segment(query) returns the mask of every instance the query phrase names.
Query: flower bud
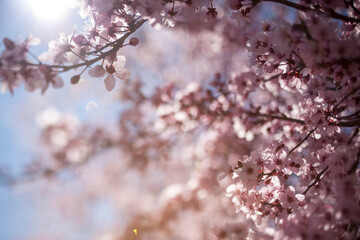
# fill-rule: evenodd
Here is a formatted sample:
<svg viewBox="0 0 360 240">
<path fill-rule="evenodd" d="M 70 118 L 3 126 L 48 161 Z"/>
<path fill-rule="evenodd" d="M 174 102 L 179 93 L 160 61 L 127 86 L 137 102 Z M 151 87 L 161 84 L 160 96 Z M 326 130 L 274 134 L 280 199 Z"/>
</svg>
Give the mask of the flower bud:
<svg viewBox="0 0 360 240">
<path fill-rule="evenodd" d="M 71 80 L 71 84 L 75 84 L 74 85 L 78 83 L 80 79 L 80 75 L 76 75 L 72 77 Z"/>
<path fill-rule="evenodd" d="M 129 45 L 134 46 L 138 45 L 139 41 L 139 39 L 135 37 L 132 37 L 129 42 Z"/>
</svg>

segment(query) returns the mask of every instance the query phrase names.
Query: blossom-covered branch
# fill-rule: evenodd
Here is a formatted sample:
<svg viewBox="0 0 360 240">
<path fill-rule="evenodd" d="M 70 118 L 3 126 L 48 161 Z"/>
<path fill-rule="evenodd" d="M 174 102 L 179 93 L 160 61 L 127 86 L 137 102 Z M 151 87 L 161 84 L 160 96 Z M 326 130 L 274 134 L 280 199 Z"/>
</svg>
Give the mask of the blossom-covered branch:
<svg viewBox="0 0 360 240">
<path fill-rule="evenodd" d="M 97 52 L 100 52 L 99 56 L 95 58 L 88 60 L 86 60 L 80 63 L 72 65 L 45 65 L 48 67 L 52 69 L 61 69 L 60 72 L 66 72 L 70 70 L 85 66 L 85 67 L 89 67 L 95 63 L 99 61 L 104 59 L 113 54 L 116 54 L 123 46 L 126 39 L 146 22 L 146 20 L 141 20 L 133 23 L 131 28 L 128 29 L 130 30 L 118 39 L 114 41 L 109 43 L 102 47 L 96 50 L 96 52 L 89 52 L 88 55 L 91 55 Z M 44 64 L 40 63 L 31 63 L 26 61 L 19 62 L 19 64 L 26 66 L 36 66 L 38 67 Z M 111 49 L 105 52 L 101 52 L 104 50 L 110 47 Z"/>
<path fill-rule="evenodd" d="M 117 120 L 109 124 L 85 124 L 57 112 L 55 118 L 40 127 L 41 145 L 45 150 L 18 175 L 3 170 L 0 176 L 1 183 L 11 185 L 30 179 L 57 179 L 59 184 L 78 180 L 83 192 L 75 213 L 81 215 L 89 212 L 77 210 L 84 206 L 92 206 L 94 199 L 104 199 L 117 207 L 113 210 L 126 220 L 115 223 L 109 234 L 95 237 L 130 239 L 145 238 L 162 240 L 175 239 L 320 239 L 356 239 L 360 237 L 360 229 L 353 227 L 360 224 L 359 152 L 360 144 L 359 130 L 360 122 L 359 15 L 360 3 L 356 1 L 301 0 L 297 1 L 279 0 L 194 0 L 190 1 L 150 0 L 79 0 L 80 14 L 90 22 L 81 33 L 63 34 L 49 44 L 49 51 L 37 57 L 30 53 L 30 46 L 37 43 L 32 37 L 19 44 L 5 37 L 3 42 L 4 49 L 0 57 L 0 78 L 3 89 L 8 89 L 12 94 L 21 83 L 30 91 L 38 89 L 44 92 L 51 86 L 60 88 L 63 84 L 61 74 L 71 70 L 75 72 L 70 82 L 77 85 L 82 74 L 88 73 L 90 77 L 103 79 L 107 91 L 116 91 L 116 104 L 121 106 Z M 132 68 L 138 78 L 133 78 L 125 66 L 128 58 Z M 69 191 L 60 198 L 74 199 L 74 191 Z M 121 49 L 128 46 L 138 46 L 125 54 Z M 274 10 L 271 14 L 263 14 L 269 6 Z M 142 31 L 145 21 L 151 26 Z M 138 31 L 138 37 L 131 36 Z M 79 89 L 86 85 L 78 84 Z"/>
<path fill-rule="evenodd" d="M 332 18 L 348 22 L 352 22 L 359 23 L 360 19 L 355 18 L 344 15 L 341 14 L 336 12 L 331 9 L 330 10 L 326 9 L 322 9 L 315 5 L 312 7 L 307 6 L 295 3 L 290 1 L 284 0 L 260 0 L 260 2 L 273 2 L 281 4 L 298 10 L 306 12 L 313 12 L 320 15 L 324 15 Z"/>
<path fill-rule="evenodd" d="M 327 167 L 325 168 L 319 173 L 317 175 L 315 179 L 306 189 L 302 194 L 306 195 L 307 192 L 314 186 L 318 183 L 319 183 L 320 180 L 322 176 L 326 171 L 329 168 Z"/>
</svg>

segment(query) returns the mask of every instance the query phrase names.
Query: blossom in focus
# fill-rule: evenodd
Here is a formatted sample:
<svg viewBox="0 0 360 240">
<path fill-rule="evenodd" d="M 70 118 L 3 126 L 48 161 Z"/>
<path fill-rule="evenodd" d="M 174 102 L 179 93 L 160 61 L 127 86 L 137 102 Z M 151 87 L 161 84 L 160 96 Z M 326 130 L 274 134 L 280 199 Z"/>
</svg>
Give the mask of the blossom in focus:
<svg viewBox="0 0 360 240">
<path fill-rule="evenodd" d="M 108 92 L 114 89 L 115 85 L 115 83 L 117 79 L 126 80 L 129 78 L 130 74 L 128 70 L 125 67 L 126 58 L 123 56 L 118 56 L 114 62 L 109 64 L 105 64 L 105 68 L 101 65 L 97 65 L 92 68 L 89 72 L 90 76 L 98 78 L 104 76 L 106 72 L 108 74 L 104 80 L 105 86 Z"/>
</svg>

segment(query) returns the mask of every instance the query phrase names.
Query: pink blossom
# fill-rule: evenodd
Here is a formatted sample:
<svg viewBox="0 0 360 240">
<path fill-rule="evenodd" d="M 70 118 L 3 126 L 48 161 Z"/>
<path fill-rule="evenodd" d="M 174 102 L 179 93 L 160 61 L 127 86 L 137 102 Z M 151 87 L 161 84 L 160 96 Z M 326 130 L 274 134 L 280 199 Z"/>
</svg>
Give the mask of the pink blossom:
<svg viewBox="0 0 360 240">
<path fill-rule="evenodd" d="M 101 65 L 97 65 L 91 69 L 90 70 L 89 72 L 90 76 L 95 77 L 101 77 L 105 75 L 106 72 L 108 74 L 104 80 L 105 85 L 107 90 L 110 91 L 114 89 L 115 85 L 116 79 L 125 80 L 129 79 L 129 74 L 128 70 L 125 69 L 125 64 L 126 58 L 122 56 L 118 56 L 116 61 L 110 64 L 111 65 L 106 65 L 105 70 Z"/>
<path fill-rule="evenodd" d="M 30 48 L 35 41 L 30 37 L 19 43 L 8 38 L 3 39 L 0 60 L 1 90 L 13 93 L 23 84 L 28 91 L 39 89 L 44 93 L 49 87 L 60 88 L 65 84 L 62 79 L 68 76 L 71 84 L 77 84 L 87 70 L 90 77 L 104 79 L 106 91 L 113 91 L 118 80 L 122 83 L 117 98 L 121 100 L 121 114 L 111 113 L 119 118 L 101 125 L 101 119 L 94 124 L 76 121 L 72 117 L 51 111 L 36 118 L 41 130 L 40 156 L 16 175 L 0 170 L 0 183 L 12 185 L 33 179 L 53 180 L 38 182 L 45 185 L 47 193 L 55 189 L 54 202 L 65 203 L 52 209 L 65 213 L 70 204 L 74 223 L 93 222 L 94 200 L 107 203 L 113 213 L 124 217 L 113 226 L 105 226 L 107 234 L 88 232 L 90 238 L 111 239 L 213 239 L 359 239 L 359 216 L 360 100 L 359 1 L 330 0 L 266 1 L 244 0 L 215 1 L 203 0 L 164 1 L 146 0 L 80 0 L 80 14 L 89 22 L 82 32 L 73 31 L 72 35 L 60 34 L 58 40 L 49 42 L 49 52 L 36 57 Z M 123 54 L 134 63 L 138 78 L 131 80 L 125 65 L 126 59 Z M 73 184 L 70 189 L 64 188 L 70 180 Z M 82 84 L 74 87 L 82 93 Z M 75 189 L 81 189 L 84 194 L 76 194 Z M 150 26 L 139 32 L 147 22 Z M 75 230 L 71 235 L 77 237 Z"/>
</svg>

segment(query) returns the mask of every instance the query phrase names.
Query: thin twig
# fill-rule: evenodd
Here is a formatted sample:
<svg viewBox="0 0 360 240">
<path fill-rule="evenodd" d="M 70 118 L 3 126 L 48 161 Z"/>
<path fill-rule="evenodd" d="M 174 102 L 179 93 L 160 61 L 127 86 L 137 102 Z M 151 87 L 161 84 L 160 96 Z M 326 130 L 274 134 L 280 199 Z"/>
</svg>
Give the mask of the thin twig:
<svg viewBox="0 0 360 240">
<path fill-rule="evenodd" d="M 335 104 L 334 109 L 336 111 L 339 105 L 344 101 L 350 96 L 355 93 L 359 90 L 360 90 L 360 85 L 359 87 L 355 88 L 350 92 L 343 97 L 339 102 Z"/>
<path fill-rule="evenodd" d="M 355 127 L 360 126 L 360 119 L 356 119 L 356 120 L 344 122 L 341 122 L 337 123 L 337 126 L 344 127 Z"/>
<path fill-rule="evenodd" d="M 324 168 L 326 169 L 324 169 L 318 174 L 316 178 L 307 188 L 303 193 L 303 195 L 307 195 L 306 194 L 313 186 L 319 182 L 321 177 L 325 172 L 328 168 L 328 167 L 328 166 Z"/>
<path fill-rule="evenodd" d="M 347 173 L 349 175 L 355 173 L 357 168 L 358 168 L 359 163 L 360 159 L 360 149 L 357 154 L 357 155 L 356 159 L 354 163 L 351 167 Z"/>
<path fill-rule="evenodd" d="M 359 129 L 360 127 L 357 127 L 354 131 L 354 132 L 348 141 L 347 144 L 350 145 L 352 141 L 356 136 L 359 132 Z"/>
<path fill-rule="evenodd" d="M 277 74 L 269 78 L 264 80 L 264 82 L 267 82 L 275 79 L 282 75 L 281 73 L 279 74 Z"/>
<path fill-rule="evenodd" d="M 310 137 L 310 136 L 317 128 L 317 127 L 315 128 L 308 133 L 296 146 L 289 151 L 288 156 L 295 150 Z"/>
<path fill-rule="evenodd" d="M 117 52 L 123 45 L 124 41 L 134 32 L 142 25 L 146 22 L 146 20 L 142 20 L 138 23 L 137 23 L 133 29 L 114 42 L 112 44 L 113 48 L 110 50 L 101 54 L 101 55 L 93 59 L 82 62 L 78 64 L 70 65 L 46 65 L 49 67 L 53 69 L 57 69 L 58 68 L 63 70 L 60 72 L 66 72 L 72 69 L 75 69 L 79 67 L 85 66 L 89 66 L 106 57 L 107 56 Z M 36 64 L 24 61 L 20 63 L 22 64 L 32 66 L 40 66 L 40 64 Z"/>
<path fill-rule="evenodd" d="M 291 118 L 283 116 L 275 116 L 261 113 L 248 111 L 244 110 L 240 110 L 243 112 L 251 116 L 259 116 L 268 118 L 273 119 L 277 119 L 285 121 L 294 122 L 303 125 L 305 125 L 305 122 L 302 120 Z"/>
<path fill-rule="evenodd" d="M 354 117 L 360 114 L 360 110 L 357 110 L 357 111 L 349 115 L 344 116 L 336 117 L 336 119 L 349 119 Z"/>
<path fill-rule="evenodd" d="M 272 119 L 276 119 L 284 121 L 293 122 L 303 125 L 305 125 L 305 121 L 284 116 L 276 116 L 262 113 L 254 112 L 244 110 L 240 110 L 243 112 L 251 116 L 258 116 Z M 352 121 L 338 122 L 336 125 L 340 127 L 356 127 L 360 126 L 360 119 L 357 119 Z"/>
</svg>

